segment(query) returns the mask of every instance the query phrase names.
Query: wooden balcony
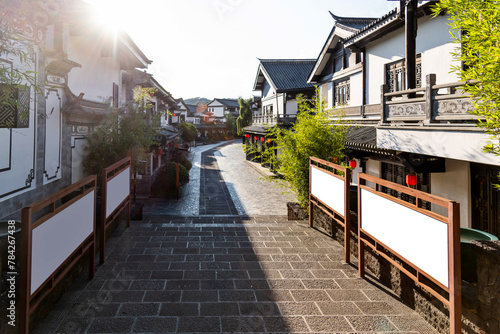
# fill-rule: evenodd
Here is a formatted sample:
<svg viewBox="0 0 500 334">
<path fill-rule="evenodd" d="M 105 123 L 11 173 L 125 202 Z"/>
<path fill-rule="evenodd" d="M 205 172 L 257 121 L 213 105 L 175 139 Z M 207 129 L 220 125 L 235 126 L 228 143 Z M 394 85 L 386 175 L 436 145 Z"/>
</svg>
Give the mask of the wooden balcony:
<svg viewBox="0 0 500 334">
<path fill-rule="evenodd" d="M 382 102 L 382 123 L 422 123 L 427 124 L 436 123 L 469 123 L 473 126 L 478 117 L 470 113 L 473 109 L 471 96 L 459 88 L 466 82 L 458 82 L 436 85 L 436 77 L 434 73 L 426 76 L 426 87 L 402 91 L 388 93 L 385 85 L 381 86 Z"/>
<path fill-rule="evenodd" d="M 280 124 L 287 125 L 294 123 L 296 119 L 296 115 L 268 115 L 264 116 L 253 116 L 252 125 L 269 125 L 267 126 Z"/>
</svg>

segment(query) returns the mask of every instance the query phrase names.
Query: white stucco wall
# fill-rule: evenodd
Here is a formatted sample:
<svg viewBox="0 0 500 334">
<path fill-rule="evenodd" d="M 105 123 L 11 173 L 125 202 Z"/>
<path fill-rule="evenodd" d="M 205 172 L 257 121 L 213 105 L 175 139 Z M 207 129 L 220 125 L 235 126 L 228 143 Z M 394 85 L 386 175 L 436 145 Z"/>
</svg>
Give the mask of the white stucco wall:
<svg viewBox="0 0 500 334">
<path fill-rule="evenodd" d="M 350 99 L 349 106 L 361 106 L 363 103 L 363 76 L 362 72 L 357 72 L 359 73 L 352 74 L 350 77 Z"/>
<path fill-rule="evenodd" d="M 431 173 L 431 193 L 438 196 L 460 203 L 460 227 L 471 227 L 471 209 L 470 194 L 471 190 L 470 177 L 470 162 L 448 159 L 446 159 L 446 173 Z M 439 207 L 433 207 L 433 211 L 447 216 L 447 211 Z"/>
<path fill-rule="evenodd" d="M 326 102 L 329 107 L 332 103 L 331 99 L 330 101 L 329 98 L 329 87 L 330 83 L 324 83 L 319 86 L 320 94 L 322 100 Z"/>
<path fill-rule="evenodd" d="M 379 161 L 367 159 L 365 163 L 365 173 L 376 177 L 381 177 L 382 169 L 382 163 Z M 353 177 L 353 183 L 358 183 L 357 176 L 355 180 Z M 366 185 L 373 186 L 373 183 L 370 182 Z"/>
<path fill-rule="evenodd" d="M 295 100 L 291 100 L 287 101 L 286 108 L 286 114 L 289 115 L 296 115 L 297 113 L 298 108 L 298 104 L 297 100 L 293 99 Z"/>
<path fill-rule="evenodd" d="M 421 53 L 422 59 L 422 85 L 425 86 L 425 78 L 427 74 L 435 73 L 437 84 L 453 82 L 458 81 L 458 77 L 455 73 L 450 73 L 451 67 L 454 62 L 451 53 L 455 48 L 457 44 L 452 43 L 452 39 L 449 33 L 446 16 L 439 16 L 433 19 L 427 16 L 419 20 L 416 47 L 417 53 Z M 376 104 L 380 103 L 380 86 L 385 83 L 385 64 L 404 58 L 405 54 L 405 38 L 404 29 L 402 28 L 397 31 L 384 36 L 381 40 L 368 45 L 366 48 L 367 57 L 366 61 L 367 79 L 368 85 L 367 104 Z"/>
<path fill-rule="evenodd" d="M 69 59 L 82 65 L 82 68 L 77 67 L 72 69 L 68 75 L 68 85 L 70 89 L 76 96 L 83 92 L 85 93 L 84 99 L 95 101 L 102 102 L 102 98 L 108 98 L 113 96 L 113 83 L 120 84 L 120 67 L 119 63 L 115 57 L 101 57 L 101 48 L 107 43 L 112 43 L 98 36 L 91 34 L 82 36 L 73 36 L 68 38 L 67 51 Z"/>
<path fill-rule="evenodd" d="M 434 130 L 426 130 L 395 128 L 377 128 L 377 147 L 387 149 L 421 154 L 459 160 L 495 165 L 500 165 L 500 157 L 490 154 L 484 153 L 482 150 L 489 140 L 489 136 L 482 132 L 478 131 L 467 131 L 467 129 L 451 131 L 447 131 L 438 129 Z"/>
<path fill-rule="evenodd" d="M 37 119 L 36 115 L 37 111 L 36 106 L 39 97 L 37 97 L 34 89 L 31 89 L 29 107 L 29 128 L 0 128 L 0 205 L 5 200 L 16 196 L 22 193 L 36 188 L 36 179 L 27 185 L 27 179 L 30 174 L 36 178 L 39 176 L 35 174 L 37 168 L 35 161 L 35 147 L 37 143 Z M 0 62 L 0 66 L 8 68 L 11 66 L 22 71 L 38 71 L 36 59 L 33 63 L 21 62 L 20 59 L 11 55 L 2 55 Z M 25 85 L 29 82 L 23 82 Z M 5 57 L 7 61 L 4 61 Z"/>
</svg>

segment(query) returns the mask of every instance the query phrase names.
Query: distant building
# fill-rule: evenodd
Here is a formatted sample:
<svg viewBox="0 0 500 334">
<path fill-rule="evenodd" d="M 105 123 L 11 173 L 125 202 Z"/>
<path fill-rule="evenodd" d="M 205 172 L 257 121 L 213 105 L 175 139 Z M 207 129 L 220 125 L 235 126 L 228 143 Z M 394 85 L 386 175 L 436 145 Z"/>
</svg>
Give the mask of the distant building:
<svg viewBox="0 0 500 334">
<path fill-rule="evenodd" d="M 211 102 L 207 104 L 207 112 L 212 112 L 215 118 L 215 121 L 223 123 L 225 122 L 225 115 L 230 114 L 235 117 L 239 117 L 239 103 L 237 99 L 228 99 L 214 98 Z"/>
</svg>

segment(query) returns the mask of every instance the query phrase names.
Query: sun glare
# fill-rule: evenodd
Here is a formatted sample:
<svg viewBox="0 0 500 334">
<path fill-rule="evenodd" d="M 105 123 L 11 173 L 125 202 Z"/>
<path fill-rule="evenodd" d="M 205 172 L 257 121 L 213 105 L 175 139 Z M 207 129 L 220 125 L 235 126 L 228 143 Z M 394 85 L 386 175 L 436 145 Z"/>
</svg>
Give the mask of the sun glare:
<svg viewBox="0 0 500 334">
<path fill-rule="evenodd" d="M 125 14 L 123 8 L 118 1 L 86 0 L 94 7 L 95 15 L 96 19 L 105 27 L 113 31 L 122 29 L 125 27 L 126 17 L 123 15 Z"/>
</svg>

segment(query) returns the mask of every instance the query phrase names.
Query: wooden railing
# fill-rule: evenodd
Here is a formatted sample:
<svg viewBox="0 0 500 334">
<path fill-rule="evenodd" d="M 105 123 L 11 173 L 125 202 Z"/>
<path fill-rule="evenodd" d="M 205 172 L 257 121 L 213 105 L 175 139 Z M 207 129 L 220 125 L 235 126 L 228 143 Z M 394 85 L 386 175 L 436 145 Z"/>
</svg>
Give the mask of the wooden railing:
<svg viewBox="0 0 500 334">
<path fill-rule="evenodd" d="M 88 254 L 89 270 L 89 278 L 93 278 L 95 274 L 95 238 L 96 176 L 92 175 L 85 179 L 71 185 L 40 201 L 22 209 L 21 248 L 21 273 L 19 287 L 20 294 L 19 323 L 18 333 L 29 334 L 29 320 L 32 313 L 86 253 Z"/>
<path fill-rule="evenodd" d="M 426 76 L 426 86 L 421 88 L 388 93 L 386 85 L 382 85 L 381 89 L 382 109 L 382 123 L 399 122 L 411 122 L 438 123 L 442 121 L 453 122 L 474 121 L 479 118 L 475 115 L 471 114 L 473 107 L 470 95 L 462 91 L 459 87 L 465 85 L 467 82 L 458 82 L 436 85 L 436 78 L 435 74 L 430 74 Z"/>
<path fill-rule="evenodd" d="M 107 228 L 109 227 L 122 211 L 126 210 L 127 216 L 126 226 L 130 227 L 130 184 L 132 171 L 131 162 L 131 158 L 127 157 L 102 170 L 102 181 L 101 185 L 102 195 L 102 200 L 100 222 L 101 239 L 100 240 L 100 263 L 103 264 L 105 260 L 105 245 Z"/>
<path fill-rule="evenodd" d="M 390 182 L 361 172 L 358 176 L 358 248 L 359 276 L 365 277 L 365 248 L 369 247 L 377 254 L 389 262 L 417 283 L 450 309 L 450 333 L 456 334 L 461 333 L 461 300 L 460 207 L 459 203 L 414 189 Z M 414 204 L 385 193 L 384 188 L 415 198 Z M 442 215 L 422 207 L 422 201 L 431 202 L 434 209 L 438 208 L 446 213 Z"/>
<path fill-rule="evenodd" d="M 314 221 L 313 208 L 317 207 L 344 228 L 344 259 L 346 263 L 350 263 L 350 194 L 351 172 L 349 168 L 345 167 L 311 156 L 309 166 L 310 166 L 309 199 L 309 223 L 310 227 L 314 227 Z M 331 236 L 333 236 L 333 226 L 331 226 L 332 232 Z"/>
<path fill-rule="evenodd" d="M 296 119 L 296 115 L 268 115 L 264 116 L 253 116 L 253 119 L 252 124 L 255 125 L 265 125 L 286 124 L 292 124 Z"/>
</svg>

